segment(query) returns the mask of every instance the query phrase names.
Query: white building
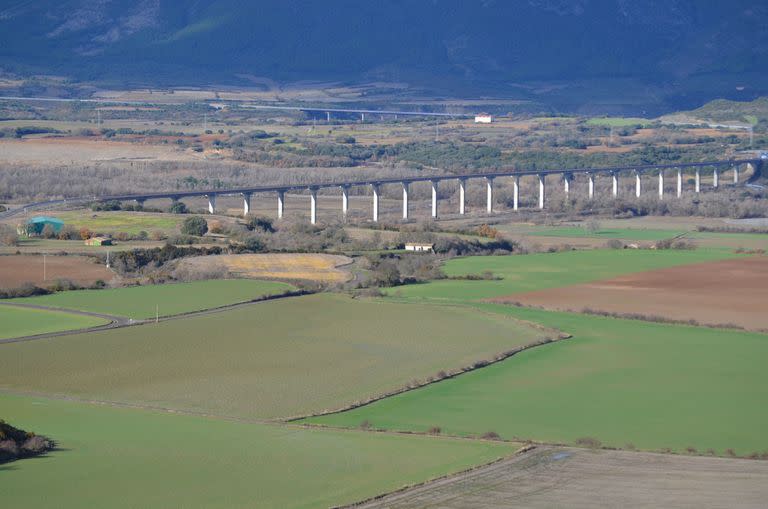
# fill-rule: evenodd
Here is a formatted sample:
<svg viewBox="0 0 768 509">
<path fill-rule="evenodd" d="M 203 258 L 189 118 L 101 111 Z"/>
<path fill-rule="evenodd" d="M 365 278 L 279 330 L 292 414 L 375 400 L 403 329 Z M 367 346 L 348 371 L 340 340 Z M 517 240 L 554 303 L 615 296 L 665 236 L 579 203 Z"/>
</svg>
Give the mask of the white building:
<svg viewBox="0 0 768 509">
<path fill-rule="evenodd" d="M 492 123 L 493 119 L 492 115 L 491 115 L 487 113 L 480 113 L 476 115 L 475 114 L 474 121 L 476 123 L 485 123 L 487 124 Z"/>
<path fill-rule="evenodd" d="M 425 252 L 429 252 L 433 251 L 433 244 L 417 243 L 405 243 L 405 251 Z"/>
</svg>

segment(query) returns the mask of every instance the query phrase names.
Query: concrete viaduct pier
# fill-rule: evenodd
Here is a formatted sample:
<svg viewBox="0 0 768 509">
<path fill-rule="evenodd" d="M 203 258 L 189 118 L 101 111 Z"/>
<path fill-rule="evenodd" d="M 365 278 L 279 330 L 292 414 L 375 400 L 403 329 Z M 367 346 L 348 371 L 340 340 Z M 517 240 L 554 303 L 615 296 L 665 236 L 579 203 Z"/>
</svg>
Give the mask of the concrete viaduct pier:
<svg viewBox="0 0 768 509">
<path fill-rule="evenodd" d="M 431 218 L 439 218 L 439 184 L 444 181 L 457 181 L 459 189 L 458 214 L 466 215 L 466 188 L 468 181 L 475 179 L 484 181 L 486 192 L 486 214 L 494 213 L 494 184 L 498 179 L 509 178 L 513 183 L 512 207 L 516 212 L 520 206 L 520 177 L 534 177 L 538 182 L 538 194 L 537 209 L 544 209 L 546 205 L 546 177 L 555 176 L 562 178 L 565 195 L 571 194 L 576 176 L 585 175 L 588 182 L 588 198 L 593 199 L 596 191 L 595 182 L 600 175 L 610 176 L 612 197 L 619 197 L 619 178 L 621 174 L 633 174 L 635 179 L 634 196 L 640 198 L 642 193 L 642 176 L 656 173 L 658 180 L 658 198 L 663 200 L 665 171 L 676 171 L 676 197 L 681 197 L 683 193 L 683 170 L 694 171 L 694 193 L 701 193 L 701 173 L 703 169 L 713 171 L 712 189 L 720 188 L 720 174 L 724 171 L 733 171 L 733 184 L 739 183 L 739 168 L 745 166 L 754 172 L 760 169 L 764 162 L 762 158 L 659 165 L 646 165 L 600 168 L 576 168 L 541 170 L 519 170 L 452 175 L 436 175 L 355 181 L 325 182 L 297 185 L 273 186 L 261 186 L 244 188 L 180 191 L 117 195 L 39 202 L 5 212 L 0 216 L 9 217 L 24 210 L 61 203 L 80 203 L 112 201 L 134 201 L 141 204 L 147 200 L 164 198 L 177 201 L 185 197 L 207 197 L 209 214 L 216 213 L 216 196 L 243 196 L 243 216 L 251 212 L 253 194 L 277 194 L 277 218 L 282 219 L 285 213 L 285 198 L 287 192 L 309 192 L 310 220 L 312 224 L 318 223 L 317 194 L 319 190 L 333 188 L 341 189 L 341 214 L 345 220 L 349 211 L 349 192 L 352 187 L 370 187 L 372 194 L 372 210 L 371 219 L 375 222 L 379 221 L 381 187 L 388 185 L 399 185 L 402 189 L 402 219 L 410 219 L 409 196 L 411 184 L 419 182 L 428 182 L 431 186 Z"/>
</svg>

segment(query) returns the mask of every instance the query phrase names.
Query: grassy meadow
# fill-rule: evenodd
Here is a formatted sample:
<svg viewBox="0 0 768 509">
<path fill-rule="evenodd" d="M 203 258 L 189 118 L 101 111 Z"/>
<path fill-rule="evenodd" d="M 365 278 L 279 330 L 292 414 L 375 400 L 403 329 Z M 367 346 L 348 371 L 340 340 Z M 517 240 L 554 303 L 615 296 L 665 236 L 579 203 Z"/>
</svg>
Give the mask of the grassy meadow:
<svg viewBox="0 0 768 509">
<path fill-rule="evenodd" d="M 57 211 L 50 214 L 79 229 L 86 228 L 93 232 L 106 233 L 124 232 L 135 235 L 142 231 L 150 232 L 156 230 L 162 231 L 167 234 L 177 233 L 181 224 L 186 217 L 182 215 L 141 212 L 109 211 L 92 211 L 87 209 L 72 211 Z"/>
<path fill-rule="evenodd" d="M 488 271 L 503 279 L 471 281 L 449 279 L 391 289 L 390 295 L 416 299 L 431 299 L 464 301 L 505 296 L 516 293 L 577 284 L 618 276 L 624 274 L 728 258 L 736 255 L 724 250 L 709 250 L 700 249 L 691 251 L 671 250 L 586 250 L 513 256 L 481 256 L 452 259 L 445 264 L 444 271 L 450 277 L 478 274 Z"/>
<path fill-rule="evenodd" d="M 366 419 L 376 428 L 423 431 L 439 425 L 445 432 L 460 435 L 479 435 L 492 430 L 507 439 L 515 437 L 540 441 L 572 444 L 581 437 L 592 437 L 609 446 L 622 447 L 630 443 L 639 448 L 653 450 L 668 448 L 681 452 L 689 446 L 703 452 L 710 448 L 723 455 L 729 447 L 741 455 L 768 450 L 768 410 L 763 389 L 768 381 L 763 361 L 768 355 L 768 336 L 743 332 L 661 324 L 519 308 L 481 303 L 481 309 L 556 327 L 573 334 L 572 339 L 532 349 L 494 365 L 341 414 L 315 418 L 309 422 L 354 428 Z"/>
<path fill-rule="evenodd" d="M 654 121 L 649 119 L 636 117 L 594 117 L 587 120 L 586 124 L 592 126 L 617 127 L 624 127 L 641 126 L 643 127 L 651 125 Z"/>
<path fill-rule="evenodd" d="M 33 309 L 13 306 L 0 305 L 0 339 L 5 339 L 91 327 L 106 324 L 106 320 L 94 317 L 72 314 L 64 312 Z"/>
<path fill-rule="evenodd" d="M 238 507 L 311 508 L 344 504 L 489 461 L 515 452 L 515 445 L 418 436 L 404 436 L 334 430 L 313 430 L 282 426 L 243 423 L 192 416 L 0 394 L 3 417 L 17 426 L 55 438 L 59 449 L 47 455 L 0 466 L 0 506 L 31 509 L 54 507 L 63 509 L 89 507 L 131 508 L 140 507 Z"/>
<path fill-rule="evenodd" d="M 573 334 L 571 339 L 529 350 L 495 365 L 347 412 L 310 419 L 306 422 L 354 428 L 367 419 L 375 428 L 424 431 L 435 425 L 455 435 L 481 435 L 492 430 L 505 438 L 571 443 L 588 436 L 616 448 L 631 444 L 642 449 L 682 451 L 691 446 L 702 452 L 712 449 L 723 456 L 729 448 L 741 455 L 768 450 L 765 432 L 768 422 L 763 388 L 768 380 L 762 361 L 768 354 L 768 336 L 762 334 L 608 318 L 481 303 L 480 299 L 601 279 L 634 272 L 735 256 L 723 250 L 671 251 L 599 250 L 502 257 L 470 257 L 446 262 L 445 272 L 454 276 L 480 273 L 487 270 L 505 279 L 498 281 L 447 280 L 399 288 L 390 293 L 410 302 L 462 302 L 475 309 L 530 321 Z"/>
<path fill-rule="evenodd" d="M 138 286 L 98 290 L 81 290 L 62 292 L 41 296 L 18 299 L 10 301 L 122 316 L 134 319 L 154 318 L 157 310 L 160 316 L 167 316 L 217 307 L 252 300 L 263 296 L 278 294 L 295 288 L 291 285 L 281 282 L 238 279 L 211 280 L 171 284 Z"/>
<path fill-rule="evenodd" d="M 0 345 L 0 388 L 188 410 L 235 417 L 269 419 L 301 415 L 337 408 L 446 370 L 459 368 L 537 339 L 546 334 L 510 317 L 452 306 L 392 303 L 375 300 L 360 300 L 332 294 L 320 294 L 274 301 L 207 315 L 100 332 L 58 338 L 54 341 Z"/>
</svg>

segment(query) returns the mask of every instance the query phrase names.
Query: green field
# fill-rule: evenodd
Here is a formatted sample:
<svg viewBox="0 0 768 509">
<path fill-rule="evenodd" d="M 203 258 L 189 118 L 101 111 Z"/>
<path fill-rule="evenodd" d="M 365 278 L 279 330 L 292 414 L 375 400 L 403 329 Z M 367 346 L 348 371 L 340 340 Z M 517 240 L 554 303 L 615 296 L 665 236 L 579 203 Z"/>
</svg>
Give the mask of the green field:
<svg viewBox="0 0 768 509">
<path fill-rule="evenodd" d="M 168 316 L 252 300 L 262 296 L 278 294 L 293 288 L 290 284 L 280 282 L 239 279 L 211 280 L 185 283 L 139 286 L 99 290 L 81 290 L 62 292 L 41 296 L 13 300 L 8 302 L 18 302 L 128 317 L 135 319 L 155 318 L 156 310 L 160 316 Z"/>
<path fill-rule="evenodd" d="M 466 435 L 495 431 L 505 438 L 519 438 L 569 444 L 582 437 L 592 437 L 617 448 L 630 442 L 639 448 L 657 450 L 668 447 L 679 452 L 691 445 L 702 452 L 711 448 L 722 454 L 729 447 L 742 454 L 768 450 L 768 413 L 764 388 L 768 382 L 764 361 L 768 356 L 768 336 L 734 331 L 668 325 L 535 310 L 488 304 L 478 307 L 572 332 L 573 339 L 528 350 L 501 363 L 345 413 L 310 420 L 320 424 L 355 427 L 367 419 L 376 428 L 423 431 L 438 425 L 447 433 Z"/>
<path fill-rule="evenodd" d="M 448 276 L 476 274 L 488 271 L 504 279 L 486 281 L 440 280 L 424 284 L 405 286 L 390 290 L 390 294 L 410 298 L 453 300 L 469 300 L 504 296 L 516 293 L 583 283 L 613 277 L 624 274 L 681 265 L 729 258 L 737 255 L 723 250 L 709 250 L 700 249 L 691 251 L 673 250 L 587 250 L 514 256 L 496 256 L 459 258 L 448 261 L 443 268 Z"/>
<path fill-rule="evenodd" d="M 621 127 L 629 127 L 639 125 L 644 127 L 652 124 L 653 120 L 635 117 L 595 117 L 590 119 L 585 123 L 592 126 Z"/>
<path fill-rule="evenodd" d="M 154 230 L 159 230 L 168 234 L 178 232 L 179 228 L 185 217 L 180 215 L 137 212 L 115 211 L 92 211 L 86 210 L 56 212 L 52 214 L 65 222 L 65 224 L 71 225 L 78 229 L 85 227 L 93 232 L 104 233 L 126 232 L 134 235 L 142 231 L 150 232 Z"/>
<path fill-rule="evenodd" d="M 536 229 L 525 234 L 539 236 L 582 238 L 586 237 L 595 238 L 649 241 L 655 241 L 672 238 L 685 233 L 686 230 L 628 228 L 615 228 L 605 229 L 590 233 L 583 228 L 573 226 L 557 227 Z M 734 241 L 732 245 L 736 248 L 738 241 L 751 240 L 764 240 L 768 243 L 768 235 L 762 234 L 740 233 L 700 232 L 690 232 L 684 238 L 692 240 L 711 240 L 718 239 Z"/>
<path fill-rule="evenodd" d="M 2 417 L 17 426 L 51 436 L 61 449 L 46 456 L 0 466 L 0 505 L 13 509 L 106 507 L 115 508 L 157 507 L 231 507 L 294 508 L 327 507 L 359 500 L 409 484 L 453 472 L 512 453 L 516 447 L 509 444 L 414 436 L 397 436 L 374 433 L 302 429 L 294 427 L 242 423 L 197 417 L 0 394 Z"/>
<path fill-rule="evenodd" d="M 703 450 L 711 448 L 722 454 L 730 447 L 740 454 L 768 450 L 768 409 L 763 388 L 768 381 L 764 360 L 768 354 L 768 336 L 738 331 L 679 326 L 478 303 L 476 299 L 584 282 L 631 272 L 730 256 L 726 252 L 706 251 L 585 251 L 538 255 L 495 257 L 473 257 L 449 261 L 444 268 L 449 275 L 470 274 L 490 270 L 506 279 L 499 281 L 440 281 L 398 289 L 398 293 L 405 301 L 463 301 L 473 308 L 543 324 L 573 334 L 573 339 L 528 350 L 501 363 L 341 414 L 315 418 L 308 422 L 344 427 L 357 426 L 365 419 L 380 428 L 423 431 L 434 425 L 456 435 L 479 435 L 491 430 L 505 437 L 571 443 L 582 437 L 592 437 L 608 445 L 622 448 L 627 442 L 648 450 L 668 448 L 680 451 L 690 446 Z"/>
<path fill-rule="evenodd" d="M 2 305 L 0 309 L 0 339 L 5 339 L 54 332 L 97 326 L 108 322 L 98 318 L 55 311 L 49 311 Z"/>
<path fill-rule="evenodd" d="M 357 300 L 334 294 L 315 295 L 270 301 L 220 313 L 106 331 L 58 338 L 54 341 L 0 345 L 0 388 L 183 409 L 221 415 L 264 419 L 300 415 L 337 408 L 372 395 L 401 387 L 416 378 L 421 380 L 442 370 L 457 368 L 531 342 L 545 333 L 505 316 L 452 306 L 388 303 L 375 300 Z"/>
</svg>

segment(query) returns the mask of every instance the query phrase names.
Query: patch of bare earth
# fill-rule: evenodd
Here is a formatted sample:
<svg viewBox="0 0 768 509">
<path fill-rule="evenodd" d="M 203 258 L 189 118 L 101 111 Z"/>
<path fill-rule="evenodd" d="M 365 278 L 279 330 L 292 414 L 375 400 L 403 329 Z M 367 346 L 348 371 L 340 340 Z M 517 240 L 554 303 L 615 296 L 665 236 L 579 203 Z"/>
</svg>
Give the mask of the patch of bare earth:
<svg viewBox="0 0 768 509">
<path fill-rule="evenodd" d="M 26 283 L 30 283 L 40 286 L 46 286 L 58 279 L 66 279 L 84 286 L 90 285 L 99 280 L 108 282 L 117 277 L 115 273 L 91 257 L 71 255 L 65 256 L 47 255 L 44 260 L 43 255 L 9 255 L 0 257 L 0 288 L 18 288 Z"/>
<path fill-rule="evenodd" d="M 370 509 L 378 508 L 401 509 L 436 507 L 443 509 L 538 508 L 566 507 L 571 508 L 657 507 L 694 508 L 763 508 L 768 497 L 768 462 L 751 460 L 669 455 L 623 451 L 591 450 L 555 447 L 540 447 L 533 450 L 475 470 L 424 484 L 354 507 Z"/>
<path fill-rule="evenodd" d="M 494 302 L 513 302 L 552 309 L 580 312 L 587 308 L 593 310 L 624 314 L 654 315 L 674 320 L 694 320 L 707 325 L 734 324 L 751 330 L 768 329 L 768 314 L 765 310 L 766 289 L 768 285 L 768 256 L 754 256 L 728 260 L 695 264 L 626 275 L 610 279 L 566 287 L 517 294 L 494 299 Z"/>
</svg>

